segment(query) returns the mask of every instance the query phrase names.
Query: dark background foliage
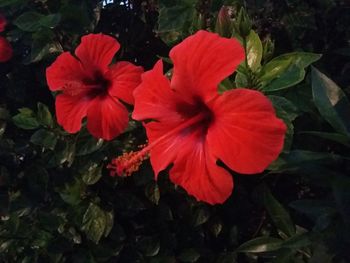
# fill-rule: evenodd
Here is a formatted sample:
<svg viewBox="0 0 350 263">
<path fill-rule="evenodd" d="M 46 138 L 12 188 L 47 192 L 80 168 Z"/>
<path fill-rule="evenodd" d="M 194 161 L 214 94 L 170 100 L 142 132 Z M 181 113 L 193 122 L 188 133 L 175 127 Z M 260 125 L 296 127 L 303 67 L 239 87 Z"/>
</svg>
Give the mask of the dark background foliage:
<svg viewBox="0 0 350 263">
<path fill-rule="evenodd" d="M 326 0 L 212 1 L 178 0 L 140 1 L 42 0 L 0 0 L 0 11 L 7 17 L 9 24 L 5 33 L 14 48 L 14 59 L 0 65 L 0 262 L 149 262 L 153 263 L 198 262 L 229 263 L 238 262 L 309 263 L 349 262 L 350 226 L 349 104 L 345 96 L 349 94 L 350 80 L 350 7 L 347 1 Z M 244 176 L 232 173 L 235 180 L 235 188 L 231 197 L 222 205 L 210 206 L 196 201 L 182 190 L 169 182 L 166 171 L 161 174 L 158 182 L 154 181 L 151 167 L 146 161 L 137 173 L 127 178 L 111 178 L 105 168 L 110 159 L 145 142 L 144 130 L 138 123 L 131 122 L 128 130 L 115 140 L 108 142 L 95 139 L 84 129 L 75 135 L 66 134 L 57 124 L 54 115 L 54 97 L 48 89 L 44 71 L 63 50 L 73 51 L 79 42 L 81 36 L 90 32 L 101 32 L 116 36 L 122 47 L 116 58 L 131 61 L 149 70 L 160 57 L 167 57 L 171 46 L 200 28 L 215 28 L 217 14 L 223 4 L 233 7 L 233 18 L 237 18 L 239 7 L 244 6 L 253 23 L 253 27 L 265 44 L 268 38 L 274 40 L 275 51 L 273 57 L 293 51 L 305 51 L 324 55 L 314 64 L 319 70 L 307 68 L 304 79 L 303 66 L 296 70 L 303 76 L 295 81 L 289 64 L 277 63 L 286 70 L 280 74 L 288 83 L 295 83 L 286 89 L 274 90 L 271 83 L 262 87 L 262 91 L 271 98 L 280 117 L 288 121 L 291 147 L 262 175 Z M 243 71 L 243 76 L 257 77 L 259 86 L 266 75 Z M 319 58 L 300 55 L 306 66 Z M 229 79 L 232 85 L 242 83 L 238 75 Z M 335 105 L 329 104 L 335 93 L 341 100 Z M 317 70 L 326 74 L 333 82 Z"/>
</svg>

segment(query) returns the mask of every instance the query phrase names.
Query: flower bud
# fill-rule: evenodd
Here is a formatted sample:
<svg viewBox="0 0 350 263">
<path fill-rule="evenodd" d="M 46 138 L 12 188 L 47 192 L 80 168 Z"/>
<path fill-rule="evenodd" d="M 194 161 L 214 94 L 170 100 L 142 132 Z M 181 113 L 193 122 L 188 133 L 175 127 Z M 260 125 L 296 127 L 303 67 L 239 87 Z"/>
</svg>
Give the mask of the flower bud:
<svg viewBox="0 0 350 263">
<path fill-rule="evenodd" d="M 263 59 L 265 62 L 271 59 L 272 56 L 274 52 L 274 42 L 269 38 L 271 37 L 268 37 L 264 39 L 262 45 L 263 43 L 263 56 L 262 54 Z"/>
<path fill-rule="evenodd" d="M 198 30 L 205 29 L 206 27 L 206 23 L 205 18 L 203 14 L 199 13 L 193 20 L 192 25 L 192 33 L 194 33 L 198 31 Z"/>
<path fill-rule="evenodd" d="M 0 62 L 5 62 L 12 58 L 13 51 L 12 47 L 11 45 L 6 38 L 2 37 L 0 37 Z"/>
<path fill-rule="evenodd" d="M 230 8 L 227 6 L 222 6 L 218 14 L 215 27 L 215 30 L 220 36 L 225 37 L 231 37 L 232 33 L 233 25 L 230 14 Z"/>
<path fill-rule="evenodd" d="M 248 15 L 244 9 L 245 8 L 241 8 L 234 24 L 234 27 L 237 33 L 242 37 L 247 37 L 249 34 L 252 28 L 252 23 Z"/>
</svg>

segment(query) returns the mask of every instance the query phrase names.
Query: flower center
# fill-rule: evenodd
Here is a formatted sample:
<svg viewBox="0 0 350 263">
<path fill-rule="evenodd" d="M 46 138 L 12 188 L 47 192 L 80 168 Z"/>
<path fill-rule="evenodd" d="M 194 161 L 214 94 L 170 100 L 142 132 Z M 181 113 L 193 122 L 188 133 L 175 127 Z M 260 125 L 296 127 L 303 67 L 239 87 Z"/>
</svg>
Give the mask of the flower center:
<svg viewBox="0 0 350 263">
<path fill-rule="evenodd" d="M 193 129 L 204 128 L 205 132 L 206 132 L 212 116 L 207 114 L 209 112 L 203 111 L 187 119 L 182 123 L 175 128 L 166 133 L 158 138 L 148 145 L 141 150 L 136 152 L 125 153 L 121 156 L 114 159 L 111 162 L 111 163 L 106 167 L 112 171 L 110 173 L 112 177 L 116 175 L 121 176 L 130 176 L 133 172 L 137 171 L 142 163 L 142 161 L 148 158 L 148 154 L 152 148 L 167 139 L 171 136 L 179 132 L 183 133 L 187 133 L 192 131 Z"/>
<path fill-rule="evenodd" d="M 97 70 L 97 71 L 94 72 L 93 77 L 88 79 L 84 79 L 83 82 L 85 85 L 91 89 L 91 92 L 90 92 L 92 96 L 103 93 L 107 92 L 108 88 L 110 87 L 112 83 L 111 82 L 108 78 L 105 77 L 103 73 Z"/>
</svg>

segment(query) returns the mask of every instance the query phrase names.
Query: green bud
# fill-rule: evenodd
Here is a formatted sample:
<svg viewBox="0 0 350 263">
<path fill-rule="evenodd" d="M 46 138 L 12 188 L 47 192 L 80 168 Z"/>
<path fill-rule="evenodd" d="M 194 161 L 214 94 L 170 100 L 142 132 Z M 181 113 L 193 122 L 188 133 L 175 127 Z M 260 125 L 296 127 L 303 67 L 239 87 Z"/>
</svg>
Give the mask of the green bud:
<svg viewBox="0 0 350 263">
<path fill-rule="evenodd" d="M 243 38 L 248 36 L 252 28 L 252 23 L 248 15 L 244 9 L 243 6 L 240 10 L 238 15 L 234 24 L 235 31 Z"/>
<path fill-rule="evenodd" d="M 222 6 L 218 14 L 215 27 L 215 30 L 220 36 L 225 37 L 231 37 L 233 28 L 233 21 L 232 21 L 230 13 L 231 13 L 230 8 L 227 6 Z"/>
<path fill-rule="evenodd" d="M 205 29 L 206 25 L 206 23 L 204 15 L 200 13 L 199 12 L 193 20 L 192 25 L 192 33 L 194 33 L 199 30 L 204 29 Z"/>
<path fill-rule="evenodd" d="M 269 61 L 272 57 L 274 52 L 274 42 L 269 38 L 271 37 L 268 37 L 264 39 L 262 45 L 263 43 L 263 53 L 262 57 L 264 62 L 265 62 Z"/>
</svg>

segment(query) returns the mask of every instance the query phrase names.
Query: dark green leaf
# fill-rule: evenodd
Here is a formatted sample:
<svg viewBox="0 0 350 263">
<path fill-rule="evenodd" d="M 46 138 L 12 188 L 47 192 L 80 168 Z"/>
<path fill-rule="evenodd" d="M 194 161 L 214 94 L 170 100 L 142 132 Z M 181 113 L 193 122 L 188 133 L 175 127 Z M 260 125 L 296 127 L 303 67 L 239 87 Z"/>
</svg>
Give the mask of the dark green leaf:
<svg viewBox="0 0 350 263">
<path fill-rule="evenodd" d="M 86 130 L 80 132 L 77 140 L 76 147 L 76 155 L 78 156 L 82 156 L 90 154 L 98 150 L 102 147 L 104 140 L 95 138 L 89 134 Z"/>
<path fill-rule="evenodd" d="M 244 73 L 238 72 L 237 73 L 235 76 L 235 81 L 236 87 L 247 87 L 248 85 L 248 81 L 247 77 Z"/>
<path fill-rule="evenodd" d="M 158 32 L 165 32 L 182 30 L 186 23 L 190 23 L 195 13 L 195 2 L 190 0 L 184 0 L 178 1 L 175 5 L 172 1 L 167 2 L 166 0 L 162 0 L 159 4 L 161 8 L 159 12 L 159 23 Z"/>
<path fill-rule="evenodd" d="M 39 21 L 40 25 L 47 28 L 53 28 L 58 25 L 59 21 L 60 23 L 61 15 L 59 14 L 49 14 L 51 15 L 43 16 Z"/>
<path fill-rule="evenodd" d="M 49 54 L 55 52 L 59 53 L 61 50 L 58 46 L 53 43 L 54 34 L 51 29 L 45 28 L 41 28 L 41 29 L 32 34 L 32 38 L 31 55 L 23 62 L 26 64 L 39 61 Z"/>
<path fill-rule="evenodd" d="M 24 31 L 34 32 L 40 29 L 41 26 L 39 21 L 44 17 L 42 14 L 36 12 L 30 11 L 31 12 L 26 12 L 20 15 L 13 23 L 19 28 Z"/>
<path fill-rule="evenodd" d="M 237 249 L 238 252 L 244 252 L 257 253 L 273 251 L 280 249 L 281 246 L 283 242 L 283 240 L 277 238 L 269 237 L 259 237 L 254 239 L 253 239 L 246 242 L 239 246 Z"/>
<path fill-rule="evenodd" d="M 37 114 L 37 118 L 40 124 L 44 125 L 44 126 L 52 128 L 53 126 L 53 119 L 51 114 L 47 106 L 39 102 L 37 106 L 38 109 Z"/>
<path fill-rule="evenodd" d="M 283 247 L 293 249 L 297 249 L 301 248 L 306 247 L 312 244 L 312 241 L 309 233 L 303 233 L 305 234 L 300 234 L 293 236 L 285 241 L 282 245 Z"/>
<path fill-rule="evenodd" d="M 312 163 L 317 164 L 333 163 L 336 161 L 341 159 L 341 156 L 336 155 L 331 153 L 323 152 L 315 152 L 299 150 L 294 150 L 286 154 L 282 153 L 278 159 L 273 163 L 269 166 L 269 170 L 277 171 L 281 171 L 294 168 L 299 168 L 303 166 L 301 165 L 308 164 Z"/>
<path fill-rule="evenodd" d="M 107 237 L 110 233 L 114 225 L 114 215 L 113 211 L 109 211 L 111 212 L 105 212 L 105 214 L 106 224 L 104 232 L 104 237 Z"/>
<path fill-rule="evenodd" d="M 67 203 L 72 205 L 76 205 L 80 203 L 81 201 L 81 195 L 83 194 L 85 186 L 80 181 L 76 180 L 73 180 L 75 181 L 71 183 L 67 183 L 64 187 L 64 189 L 60 190 L 59 193 L 62 199 Z"/>
<path fill-rule="evenodd" d="M 153 182 L 152 182 L 148 184 L 145 190 L 145 194 L 150 201 L 155 204 L 158 205 L 160 197 L 159 187 L 158 187 L 157 183 Z"/>
<path fill-rule="evenodd" d="M 330 79 L 322 73 L 315 68 L 312 68 L 312 83 L 313 97 L 315 104 L 319 111 L 326 121 L 330 123 L 336 131 L 345 135 L 350 136 L 350 104 L 346 96 L 342 90 Z"/>
<path fill-rule="evenodd" d="M 298 112 L 299 113 L 297 108 L 292 102 L 285 98 L 280 96 L 270 95 L 268 97 L 271 101 L 276 109 L 281 109 L 286 112 L 290 121 L 294 121 L 294 119 L 298 116 Z"/>
<path fill-rule="evenodd" d="M 333 185 L 332 183 L 334 197 L 338 208 L 343 217 L 346 224 L 350 224 L 350 178 L 346 176 L 339 176 L 334 180 L 333 181 Z"/>
<path fill-rule="evenodd" d="M 14 5 L 18 5 L 23 4 L 27 2 L 27 0 L 0 0 L 0 7 L 4 7 Z"/>
<path fill-rule="evenodd" d="M 107 222 L 105 212 L 98 206 L 92 203 L 91 202 L 83 217 L 82 226 L 82 231 L 84 231 L 88 238 L 97 244 L 105 232 Z"/>
<path fill-rule="evenodd" d="M 350 138 L 347 136 L 342 134 L 336 133 L 332 133 L 313 131 L 303 131 L 305 132 L 300 132 L 300 134 L 306 134 L 310 135 L 315 136 L 329 140 L 340 143 L 346 146 L 350 147 Z"/>
<path fill-rule="evenodd" d="M 46 155 L 47 163 L 47 167 L 53 167 L 61 165 L 64 163 L 67 163 L 69 167 L 72 163 L 73 163 L 75 155 L 75 145 L 74 141 L 66 141 L 58 140 L 57 143 L 56 147 L 54 152 L 49 153 Z"/>
<path fill-rule="evenodd" d="M 179 254 L 178 259 L 179 260 L 182 262 L 195 262 L 200 258 L 200 254 L 194 249 L 190 248 L 183 251 Z"/>
<path fill-rule="evenodd" d="M 232 82 L 231 82 L 229 78 L 224 79 L 219 85 L 218 90 L 220 93 L 221 91 L 221 93 L 226 91 L 229 90 L 233 89 L 233 87 L 234 87 Z"/>
<path fill-rule="evenodd" d="M 160 247 L 160 245 L 159 240 L 153 237 L 143 237 L 137 242 L 137 246 L 139 250 L 143 253 L 144 256 L 152 257 L 157 255 L 159 253 Z"/>
<path fill-rule="evenodd" d="M 37 131 L 32 135 L 30 140 L 33 144 L 41 146 L 48 149 L 54 150 L 55 147 L 57 142 L 57 138 L 55 134 L 52 132 L 44 129 L 40 129 Z"/>
<path fill-rule="evenodd" d="M 87 167 L 86 166 L 82 175 L 82 178 L 85 184 L 90 185 L 92 185 L 96 183 L 101 178 L 102 174 L 102 167 L 95 163 L 90 163 Z"/>
<path fill-rule="evenodd" d="M 289 214 L 285 208 L 274 198 L 269 189 L 265 186 L 266 187 L 263 187 L 264 204 L 270 216 L 270 217 L 279 231 L 282 231 L 284 235 L 291 237 L 291 236 L 295 235 L 295 226 Z"/>
<path fill-rule="evenodd" d="M 56 26 L 59 23 L 60 19 L 60 15 L 58 14 L 51 14 L 46 16 L 37 12 L 31 11 L 22 14 L 13 22 L 17 27 L 24 31 L 33 32 L 38 31 L 41 27 L 48 28 L 52 28 Z"/>
<path fill-rule="evenodd" d="M 206 206 L 202 206 L 204 207 L 199 207 L 194 211 L 193 220 L 193 224 L 194 226 L 198 226 L 203 224 L 207 222 L 210 216 L 210 213 Z"/>
<path fill-rule="evenodd" d="M 23 109 L 19 109 L 20 113 L 14 116 L 12 119 L 15 125 L 20 128 L 29 130 L 31 129 L 35 129 L 39 127 L 39 123 L 34 115 L 33 111 L 27 108 L 21 108 Z"/>
<path fill-rule="evenodd" d="M 316 221 L 318 218 L 324 215 L 330 215 L 330 216 L 336 213 L 336 210 L 333 204 L 330 202 L 322 200 L 321 200 L 302 199 L 304 200 L 300 200 L 294 201 L 289 205 L 293 208 L 301 213 L 302 213 L 306 215 L 312 219 Z"/>
</svg>

